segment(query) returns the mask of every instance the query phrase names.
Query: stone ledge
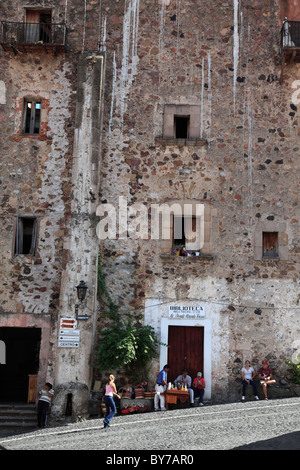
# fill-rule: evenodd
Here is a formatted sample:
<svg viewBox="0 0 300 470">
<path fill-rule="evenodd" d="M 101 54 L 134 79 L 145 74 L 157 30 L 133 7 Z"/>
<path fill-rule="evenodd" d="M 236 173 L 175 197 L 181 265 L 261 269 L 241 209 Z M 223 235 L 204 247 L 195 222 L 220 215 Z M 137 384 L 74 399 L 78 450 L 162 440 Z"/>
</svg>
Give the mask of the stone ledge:
<svg viewBox="0 0 300 470">
<path fill-rule="evenodd" d="M 188 263 L 190 262 L 195 263 L 199 262 L 201 263 L 206 262 L 210 262 L 214 261 L 214 256 L 209 254 L 205 255 L 206 254 L 200 254 L 200 256 L 181 256 L 169 254 L 160 254 L 160 257 L 163 261 L 181 263 Z"/>
<path fill-rule="evenodd" d="M 157 146 L 161 145 L 162 146 L 169 146 L 186 147 L 184 146 L 191 147 L 202 147 L 206 145 L 208 140 L 199 138 L 183 139 L 178 139 L 171 137 L 156 137 L 155 140 L 155 145 Z"/>
<path fill-rule="evenodd" d="M 281 398 L 285 398 L 300 397 L 300 385 L 290 382 L 285 385 L 281 385 L 280 381 L 272 385 L 268 386 L 268 398 L 272 399 Z M 254 380 L 256 384 L 257 388 L 258 396 L 260 400 L 263 400 L 264 398 L 263 390 L 259 380 Z M 253 390 L 251 385 L 248 385 L 246 391 L 246 400 L 253 398 Z M 240 396 L 242 396 L 242 381 L 240 381 L 240 386 L 239 391 Z"/>
</svg>

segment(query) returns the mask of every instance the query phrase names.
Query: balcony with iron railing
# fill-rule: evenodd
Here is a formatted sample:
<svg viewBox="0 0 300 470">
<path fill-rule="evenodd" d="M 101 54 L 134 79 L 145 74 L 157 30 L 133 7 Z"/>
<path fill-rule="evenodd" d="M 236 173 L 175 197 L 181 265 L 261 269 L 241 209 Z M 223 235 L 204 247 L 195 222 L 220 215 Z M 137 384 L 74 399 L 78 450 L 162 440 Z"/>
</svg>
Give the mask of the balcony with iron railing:
<svg viewBox="0 0 300 470">
<path fill-rule="evenodd" d="M 15 22 L 1 21 L 0 39 L 0 43 L 5 51 L 13 51 L 16 55 L 18 52 L 27 53 L 25 52 L 39 51 L 52 52 L 55 54 L 65 51 L 66 41 L 66 25 L 63 23 L 37 23 Z"/>
</svg>

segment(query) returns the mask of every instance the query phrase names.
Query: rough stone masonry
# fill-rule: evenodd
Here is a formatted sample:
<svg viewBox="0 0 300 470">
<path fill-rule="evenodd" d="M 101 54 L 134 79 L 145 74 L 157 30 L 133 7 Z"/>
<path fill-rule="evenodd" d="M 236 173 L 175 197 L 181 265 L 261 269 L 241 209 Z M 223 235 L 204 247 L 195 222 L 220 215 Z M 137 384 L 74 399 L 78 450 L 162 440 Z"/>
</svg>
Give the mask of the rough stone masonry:
<svg viewBox="0 0 300 470">
<path fill-rule="evenodd" d="M 145 204 L 200 203 L 204 204 L 204 245 L 199 257 L 172 256 L 172 240 L 107 240 L 104 244 L 104 267 L 111 294 L 123 310 L 144 309 L 146 322 L 154 326 L 160 338 L 167 343 L 170 326 L 204 326 L 204 375 L 207 381 L 207 396 L 216 399 L 236 398 L 240 392 L 237 382 L 242 364 L 248 357 L 257 371 L 263 359 L 268 359 L 279 381 L 290 376 L 285 362 L 299 346 L 299 186 L 297 172 L 299 165 L 299 135 L 298 106 L 292 99 L 300 69 L 298 63 L 285 67 L 282 85 L 279 81 L 281 72 L 280 33 L 284 17 L 300 21 L 300 9 L 291 2 L 234 0 L 230 1 L 173 0 L 167 1 L 134 0 L 126 2 L 102 2 L 106 28 L 106 82 L 101 184 L 101 199 L 115 204 L 121 195 L 131 204 Z M 206 316 L 201 320 L 170 320 L 168 306 L 183 305 L 204 305 Z M 277 257 L 263 257 L 263 232 L 277 232 Z M 190 128 L 185 140 L 178 139 L 174 133 L 174 121 L 179 116 L 188 116 Z M 168 359 L 168 352 L 162 345 L 159 361 L 153 365 L 153 377 Z"/>
<path fill-rule="evenodd" d="M 168 343 L 169 333 L 174 326 L 203 328 L 203 373 L 207 383 L 207 399 L 236 399 L 241 391 L 237 382 L 241 365 L 248 358 L 257 370 L 263 359 L 268 359 L 279 381 L 291 382 L 286 362 L 299 347 L 299 276 L 300 224 L 298 171 L 299 167 L 299 132 L 297 92 L 300 69 L 297 61 L 284 67 L 281 84 L 282 58 L 280 51 L 280 33 L 284 16 L 300 22 L 300 8 L 293 2 L 236 0 L 205 2 L 201 0 L 123 0 L 53 1 L 45 7 L 44 2 L 15 0 L 1 4 L 1 21 L 24 23 L 34 10 L 50 16 L 52 23 L 67 25 L 63 51 L 51 50 L 38 41 L 29 49 L 21 46 L 18 35 L 10 43 L 10 50 L 1 50 L 0 114 L 2 155 L 0 173 L 1 203 L 1 327 L 42 328 L 38 382 L 53 381 L 57 391 L 52 412 L 64 415 L 68 396 L 73 396 L 73 414 L 86 414 L 89 392 L 93 383 L 93 348 L 99 319 L 96 300 L 98 239 L 96 233 L 98 204 L 118 204 L 119 197 L 124 197 L 129 207 L 139 202 L 149 209 L 155 204 L 203 206 L 204 242 L 199 257 L 177 256 L 172 253 L 173 239 L 151 239 L 132 238 L 101 241 L 102 262 L 108 288 L 120 311 L 143 311 L 145 323 L 153 326 L 162 342 Z M 34 255 L 14 254 L 17 218 L 30 216 L 38 219 L 37 249 Z M 80 348 L 58 348 L 59 325 L 62 318 L 76 318 L 76 312 L 89 314 L 89 320 L 78 322 Z M 42 99 L 41 127 L 38 135 L 23 135 L 22 126 L 25 98 Z M 170 318 L 169 306 L 200 306 L 205 312 L 201 318 Z M 276 233 L 276 257 L 264 256 L 265 233 Z M 158 359 L 152 363 L 150 381 L 168 358 L 168 348 L 161 346 Z M 81 280 L 87 281 L 88 291 L 83 304 L 78 302 L 75 287 Z M 179 122 L 186 122 L 185 137 L 179 137 Z M 103 378 L 97 370 L 95 378 Z"/>
</svg>

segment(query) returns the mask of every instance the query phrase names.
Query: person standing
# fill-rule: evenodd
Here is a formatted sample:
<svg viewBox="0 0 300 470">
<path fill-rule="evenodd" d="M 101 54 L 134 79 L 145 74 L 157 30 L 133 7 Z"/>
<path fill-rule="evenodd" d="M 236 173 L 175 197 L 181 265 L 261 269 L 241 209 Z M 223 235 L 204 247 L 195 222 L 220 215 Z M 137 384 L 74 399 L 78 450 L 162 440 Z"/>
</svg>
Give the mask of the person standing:
<svg viewBox="0 0 300 470">
<path fill-rule="evenodd" d="M 197 376 L 193 381 L 193 385 L 194 393 L 195 400 L 199 398 L 199 405 L 202 406 L 203 406 L 203 399 L 205 388 L 205 381 L 203 377 L 202 379 L 202 373 L 198 371 Z"/>
<path fill-rule="evenodd" d="M 115 378 L 114 375 L 111 374 L 105 388 L 105 392 L 104 401 L 106 408 L 106 412 L 103 423 L 104 423 L 104 428 L 106 428 L 110 426 L 110 422 L 116 413 L 116 407 L 113 396 L 118 396 L 116 397 L 120 399 L 120 397 L 117 393 L 116 387 L 114 382 Z"/>
<path fill-rule="evenodd" d="M 155 411 L 159 411 L 159 403 L 160 405 L 160 410 L 162 411 L 166 411 L 165 402 L 165 396 L 163 395 L 167 387 L 167 374 L 170 368 L 169 364 L 166 364 L 162 370 L 159 373 L 157 377 L 155 388 L 154 405 L 154 409 Z"/>
<path fill-rule="evenodd" d="M 262 363 L 262 367 L 260 368 L 258 372 L 258 376 L 260 380 L 261 385 L 262 385 L 265 398 L 265 400 L 268 400 L 267 393 L 267 389 L 268 385 L 272 385 L 277 381 L 273 379 L 272 378 L 273 373 L 272 371 L 269 367 L 269 365 L 267 361 L 263 361 Z"/>
<path fill-rule="evenodd" d="M 256 384 L 253 380 L 256 374 L 253 368 L 252 366 L 251 368 L 250 361 L 246 359 L 245 364 L 245 365 L 241 370 L 242 381 L 243 385 L 242 400 L 243 402 L 245 400 L 246 390 L 248 384 L 252 385 L 253 388 L 253 392 L 256 400 L 259 400 L 259 397 L 257 395 L 257 391 Z"/>
<path fill-rule="evenodd" d="M 51 383 L 46 383 L 43 389 L 38 393 L 39 397 L 37 408 L 37 413 L 38 427 L 41 428 L 45 427 L 47 423 L 47 417 L 52 398 L 54 394 L 54 391 Z"/>
<path fill-rule="evenodd" d="M 194 390 L 191 388 L 192 384 L 192 380 L 190 376 L 188 375 L 188 371 L 187 369 L 183 369 L 182 374 L 177 377 L 174 382 L 176 386 L 179 383 L 186 385 L 189 393 L 189 395 L 191 406 L 194 406 Z"/>
</svg>

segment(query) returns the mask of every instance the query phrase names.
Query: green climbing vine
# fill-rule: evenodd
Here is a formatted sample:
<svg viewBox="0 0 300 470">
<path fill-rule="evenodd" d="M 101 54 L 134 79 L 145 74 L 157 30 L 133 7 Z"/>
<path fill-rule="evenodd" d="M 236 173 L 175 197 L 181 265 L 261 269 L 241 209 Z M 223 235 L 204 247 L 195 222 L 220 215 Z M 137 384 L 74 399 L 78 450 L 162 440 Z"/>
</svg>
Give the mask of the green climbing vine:
<svg viewBox="0 0 300 470">
<path fill-rule="evenodd" d="M 285 362 L 292 367 L 292 381 L 297 384 L 300 384 L 300 357 L 297 357 L 295 360 L 298 362 L 294 362 L 290 360 L 286 360 Z"/>
<path fill-rule="evenodd" d="M 148 379 L 149 369 L 151 360 L 157 356 L 158 351 L 158 347 L 160 343 L 154 329 L 151 326 L 142 324 L 142 315 L 128 312 L 120 314 L 120 307 L 114 303 L 107 288 L 104 274 L 103 274 L 101 253 L 99 253 L 98 264 L 98 299 L 101 306 L 101 315 L 108 320 L 108 325 L 101 329 L 96 353 L 97 357 L 96 364 L 103 370 L 108 370 L 123 369 L 136 383 L 144 381 Z"/>
</svg>

